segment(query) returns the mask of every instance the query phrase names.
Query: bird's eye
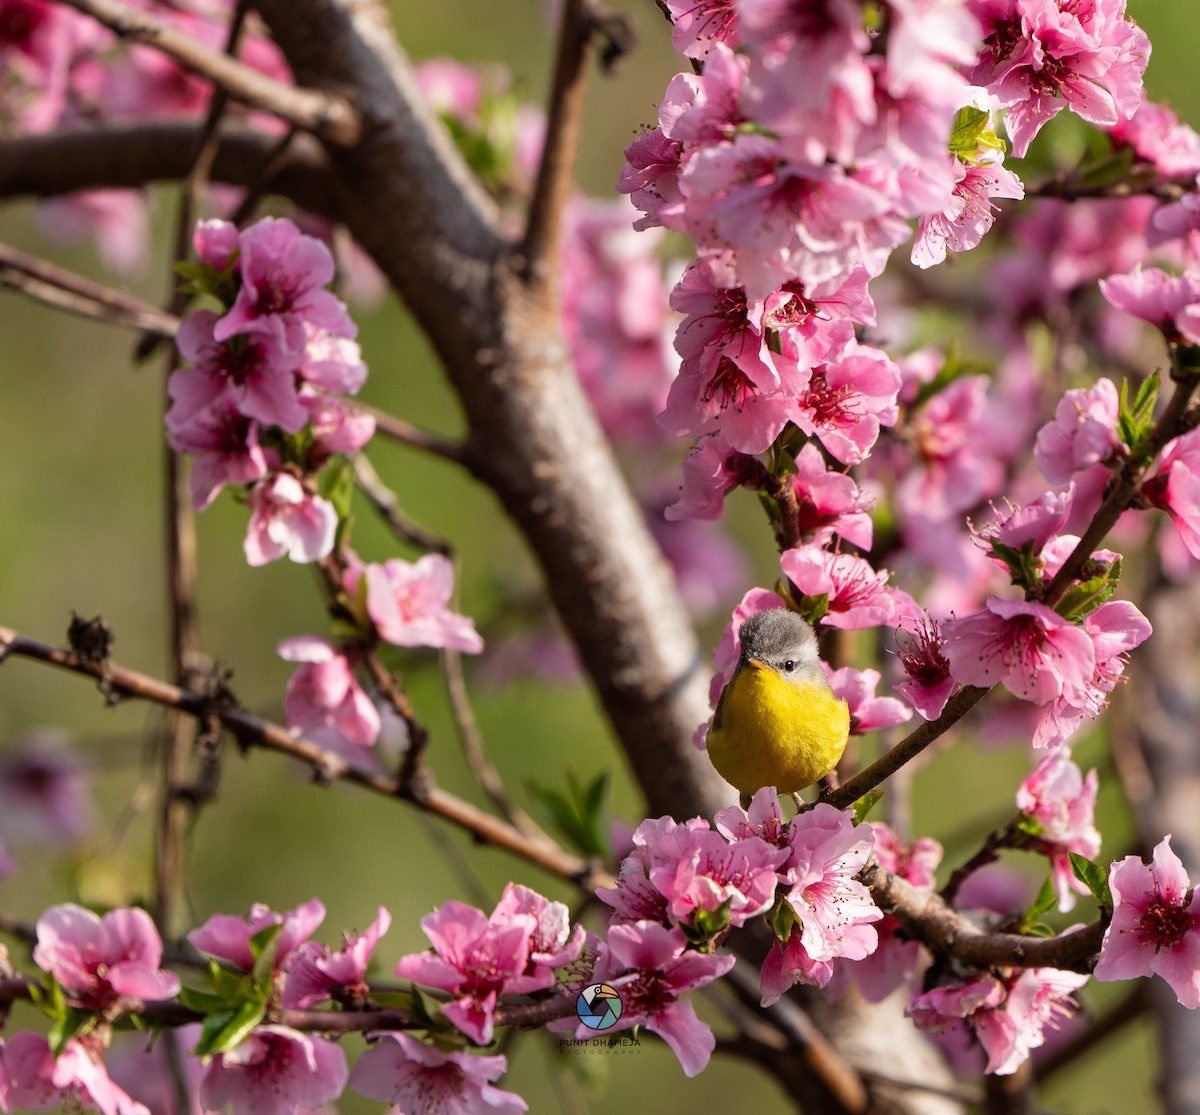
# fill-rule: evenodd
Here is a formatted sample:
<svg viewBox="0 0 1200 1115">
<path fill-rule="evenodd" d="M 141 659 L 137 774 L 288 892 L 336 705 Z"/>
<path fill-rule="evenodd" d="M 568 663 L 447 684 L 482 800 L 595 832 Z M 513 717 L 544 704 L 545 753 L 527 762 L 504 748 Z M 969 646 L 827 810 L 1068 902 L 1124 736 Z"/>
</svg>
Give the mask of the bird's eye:
<svg viewBox="0 0 1200 1115">
<path fill-rule="evenodd" d="M 793 659 L 789 659 L 784 662 L 783 667 L 786 672 L 792 672 L 795 668 L 796 664 Z"/>
</svg>

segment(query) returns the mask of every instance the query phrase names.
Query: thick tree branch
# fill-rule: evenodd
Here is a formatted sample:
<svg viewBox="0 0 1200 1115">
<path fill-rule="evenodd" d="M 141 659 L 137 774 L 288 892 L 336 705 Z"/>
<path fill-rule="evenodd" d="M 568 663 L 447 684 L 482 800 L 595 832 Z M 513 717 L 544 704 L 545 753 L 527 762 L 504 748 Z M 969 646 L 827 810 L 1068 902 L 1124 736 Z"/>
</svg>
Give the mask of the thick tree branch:
<svg viewBox="0 0 1200 1115">
<path fill-rule="evenodd" d="M 143 12 L 113 0 L 58 0 L 63 3 L 101 22 L 121 38 L 145 44 L 161 51 L 191 71 L 209 80 L 235 100 L 270 113 L 326 141 L 340 145 L 353 145 L 361 135 L 358 115 L 344 98 L 286 85 L 238 61 L 227 54 L 215 50 Z"/>
<path fill-rule="evenodd" d="M 50 197 L 90 188 L 137 188 L 161 181 L 184 179 L 191 167 L 204 129 L 199 121 L 164 121 L 129 124 L 112 124 L 26 136 L 0 138 L 0 198 L 27 196 Z M 289 146 L 284 164 L 272 180 L 272 191 L 315 213 L 337 220 L 339 211 L 325 153 L 310 136 L 300 135 Z M 266 135 L 241 123 L 226 122 L 218 132 L 220 140 L 211 169 L 212 178 L 236 186 L 253 187 L 277 146 L 279 137 Z"/>
</svg>

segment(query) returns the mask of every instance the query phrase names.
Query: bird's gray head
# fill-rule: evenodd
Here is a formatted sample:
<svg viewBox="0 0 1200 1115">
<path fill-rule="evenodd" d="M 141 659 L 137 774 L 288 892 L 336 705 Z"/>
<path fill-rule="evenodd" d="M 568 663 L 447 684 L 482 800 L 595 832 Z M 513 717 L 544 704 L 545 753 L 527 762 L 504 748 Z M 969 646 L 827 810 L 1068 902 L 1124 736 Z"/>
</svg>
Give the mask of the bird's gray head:
<svg viewBox="0 0 1200 1115">
<path fill-rule="evenodd" d="M 817 639 L 811 627 L 798 615 L 784 607 L 758 613 L 746 619 L 739 630 L 741 649 L 740 666 L 752 659 L 767 664 L 789 681 L 825 683 L 826 678 L 820 663 Z"/>
</svg>

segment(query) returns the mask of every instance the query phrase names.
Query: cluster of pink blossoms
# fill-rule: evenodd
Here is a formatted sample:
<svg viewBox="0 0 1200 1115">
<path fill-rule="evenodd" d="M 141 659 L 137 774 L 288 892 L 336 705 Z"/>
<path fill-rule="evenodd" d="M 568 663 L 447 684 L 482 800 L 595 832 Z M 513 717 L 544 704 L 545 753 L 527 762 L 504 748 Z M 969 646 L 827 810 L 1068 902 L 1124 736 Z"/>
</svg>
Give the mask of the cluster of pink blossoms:
<svg viewBox="0 0 1200 1115">
<path fill-rule="evenodd" d="M 605 941 L 600 945 L 593 976 L 618 988 L 625 1006 L 619 1025 L 644 1025 L 667 1041 L 690 1076 L 704 1069 L 714 1045 L 712 1034 L 678 995 L 726 973 L 734 958 L 705 951 L 714 937 L 770 912 L 777 939 L 761 970 L 763 1003 L 769 1004 L 798 982 L 824 987 L 833 976 L 836 959 L 859 960 L 873 953 L 879 941 L 873 924 L 884 916 L 855 877 L 873 848 L 871 825 L 855 826 L 849 815 L 822 804 L 784 824 L 773 787 L 757 792 L 747 811 L 733 806 L 717 814 L 714 827 L 700 817 L 680 825 L 668 817 L 644 821 L 633 834 L 633 851 L 622 861 L 615 889 L 596 891 L 599 898 L 613 910 Z"/>
<path fill-rule="evenodd" d="M 477 1057 L 466 1051 L 446 1052 L 406 1034 L 379 1033 L 351 1071 L 340 1044 L 275 1023 L 262 1022 L 203 1060 L 187 1053 L 182 1064 L 196 1110 L 230 1110 L 236 1115 L 288 1114 L 332 1104 L 348 1087 L 363 1095 L 402 1104 L 415 1114 L 446 1110 L 477 1110 L 480 1103 L 512 1115 L 527 1109 L 520 1097 L 492 1086 L 508 1067 L 504 1056 Z M 245 918 L 217 914 L 187 937 L 199 951 L 225 964 L 224 987 L 236 973 L 265 984 L 260 991 L 284 1009 L 306 1009 L 332 1002 L 358 1010 L 370 1001 L 365 973 L 379 938 L 387 931 L 391 918 L 382 907 L 367 932 L 347 935 L 338 950 L 309 939 L 325 916 L 317 899 L 284 913 L 256 904 Z M 111 1017 L 142 1002 L 169 999 L 180 993 L 179 979 L 161 968 L 162 943 L 149 916 L 141 909 L 116 909 L 100 917 L 75 905 L 47 909 L 38 923 L 34 961 L 61 990 L 68 1009 Z M 148 1115 L 169 1092 L 166 1061 L 137 1054 L 135 1073 L 118 1048 L 108 1049 L 111 1036 L 107 1024 L 81 1030 L 55 1050 L 41 1033 L 17 1032 L 0 1042 L 0 1111 L 35 1110 L 65 1104 L 110 1115 Z M 525 965 L 504 987 L 506 993 L 554 985 L 553 968 L 579 957 L 583 930 L 568 933 L 566 908 L 521 887 L 510 886 L 492 916 L 500 936 L 493 940 L 463 940 L 464 910 L 443 908 L 444 953 L 470 975 L 472 993 L 478 986 L 477 970 L 495 962 Z M 445 988 L 448 981 L 425 961 L 420 973 Z M 260 950 L 269 935 L 270 963 L 264 973 Z M 189 1027 L 184 1037 L 200 1038 L 199 1027 Z M 105 1066 L 106 1056 L 113 1061 L 114 1077 Z"/>
<path fill-rule="evenodd" d="M 170 446 L 192 457 L 191 488 L 196 509 L 206 508 L 226 484 L 248 485 L 247 501 L 251 515 L 244 547 L 250 565 L 261 565 L 286 555 L 296 562 L 313 562 L 331 553 L 338 524 L 336 509 L 315 490 L 315 474 L 334 455 L 358 451 L 374 433 L 374 419 L 347 406 L 344 396 L 358 392 L 367 374 L 354 339 L 356 329 L 341 302 L 325 288 L 334 276 L 334 261 L 327 247 L 284 218 L 264 218 L 242 231 L 225 221 L 201 221 L 193 240 L 208 291 L 226 302 L 222 313 L 197 309 L 183 320 L 176 343 L 189 366 L 174 371 L 168 383 L 172 404 L 165 419 Z"/>
</svg>

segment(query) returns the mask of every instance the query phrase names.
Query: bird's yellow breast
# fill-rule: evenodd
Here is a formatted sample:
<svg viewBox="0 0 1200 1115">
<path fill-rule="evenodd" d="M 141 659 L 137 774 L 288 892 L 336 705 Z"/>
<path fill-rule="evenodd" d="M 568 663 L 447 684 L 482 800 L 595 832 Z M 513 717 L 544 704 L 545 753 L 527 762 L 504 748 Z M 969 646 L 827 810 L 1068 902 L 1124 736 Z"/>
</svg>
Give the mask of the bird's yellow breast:
<svg viewBox="0 0 1200 1115">
<path fill-rule="evenodd" d="M 707 749 L 716 771 L 743 794 L 752 794 L 763 786 L 773 786 L 781 793 L 795 792 L 812 784 L 835 768 L 844 751 L 849 733 L 849 711 L 846 702 L 837 697 L 826 684 L 787 681 L 770 668 L 753 661 L 739 669 L 724 690 L 707 737 Z"/>
</svg>

